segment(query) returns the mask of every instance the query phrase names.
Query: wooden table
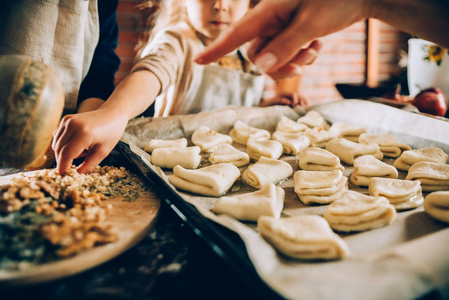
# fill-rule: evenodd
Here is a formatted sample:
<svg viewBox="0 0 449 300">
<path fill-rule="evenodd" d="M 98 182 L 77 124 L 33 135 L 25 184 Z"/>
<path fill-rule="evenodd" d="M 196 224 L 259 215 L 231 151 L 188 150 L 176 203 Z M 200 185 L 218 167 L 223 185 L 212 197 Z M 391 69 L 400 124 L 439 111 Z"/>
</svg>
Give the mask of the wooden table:
<svg viewBox="0 0 449 300">
<path fill-rule="evenodd" d="M 99 266 L 76 275 L 54 281 L 27 286 L 9 287 L 0 287 L 1 299 L 134 299 L 251 299 L 252 293 L 228 266 L 198 237 L 184 223 L 165 203 L 161 203 L 161 209 L 156 223 L 149 233 L 134 247 L 115 258 Z M 0 171 L 0 176 L 24 171 L 2 167 Z M 118 159 L 112 154 L 109 159 Z"/>
</svg>

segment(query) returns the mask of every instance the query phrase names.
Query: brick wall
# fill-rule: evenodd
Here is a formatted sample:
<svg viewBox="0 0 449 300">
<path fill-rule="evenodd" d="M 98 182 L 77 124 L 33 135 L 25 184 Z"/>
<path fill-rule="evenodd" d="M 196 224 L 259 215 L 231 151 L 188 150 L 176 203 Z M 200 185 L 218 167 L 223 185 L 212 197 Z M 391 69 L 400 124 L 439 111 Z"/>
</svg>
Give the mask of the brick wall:
<svg viewBox="0 0 449 300">
<path fill-rule="evenodd" d="M 322 38 L 323 46 L 320 55 L 313 65 L 305 66 L 298 91 L 308 99 L 311 104 L 319 104 L 342 98 L 335 88 L 335 83 L 364 83 L 366 79 L 366 22 L 359 22 L 341 31 Z M 120 82 L 126 75 L 132 66 L 136 51 L 136 44 L 139 38 L 143 33 L 147 17 L 146 13 L 137 7 L 141 0 L 119 0 L 117 15 L 120 31 L 117 53 L 120 57 L 122 62 L 119 70 L 116 75 L 116 83 Z M 398 62 L 400 49 L 406 49 L 407 35 L 386 24 L 380 23 L 379 65 L 379 81 L 386 81 L 399 72 Z M 272 88 L 272 83 L 269 79 L 267 85 L 268 90 Z"/>
<path fill-rule="evenodd" d="M 317 104 L 334 100 L 340 96 L 335 88 L 335 83 L 357 83 L 365 81 L 366 48 L 365 45 L 366 34 L 364 21 L 353 25 L 341 31 L 322 38 L 323 46 L 319 56 L 313 65 L 304 67 L 304 72 L 301 83 L 300 89 L 300 93 L 309 99 L 312 103 Z"/>
<path fill-rule="evenodd" d="M 392 75 L 398 75 L 399 70 L 398 65 L 401 50 L 406 53 L 408 49 L 407 42 L 411 35 L 399 31 L 395 29 L 395 28 L 384 23 L 380 23 L 380 40 L 379 59 L 380 63 L 379 72 L 379 80 L 384 81 L 388 80 Z"/>
<path fill-rule="evenodd" d="M 116 76 L 116 85 L 127 75 L 133 64 L 134 59 L 136 55 L 136 44 L 144 31 L 147 17 L 143 11 L 138 8 L 138 4 L 142 2 L 141 0 L 119 0 L 117 11 L 117 19 L 119 26 L 119 43 L 116 52 L 121 59 L 121 64 Z"/>
</svg>

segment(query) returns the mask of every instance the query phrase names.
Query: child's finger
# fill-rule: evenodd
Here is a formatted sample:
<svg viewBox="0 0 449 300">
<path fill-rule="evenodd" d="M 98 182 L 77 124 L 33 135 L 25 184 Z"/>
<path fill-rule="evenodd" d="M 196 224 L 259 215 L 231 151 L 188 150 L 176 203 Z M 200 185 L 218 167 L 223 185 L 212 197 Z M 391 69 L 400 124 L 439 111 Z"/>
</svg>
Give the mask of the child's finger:
<svg viewBox="0 0 449 300">
<path fill-rule="evenodd" d="M 82 164 L 78 167 L 78 172 L 82 174 L 92 172 L 95 167 L 99 165 L 104 158 L 108 155 L 110 151 L 108 151 L 105 147 L 98 145 L 96 145 L 90 149 L 88 154 Z"/>
<path fill-rule="evenodd" d="M 57 143 L 60 139 L 60 138 L 64 133 L 66 129 L 66 124 L 70 116 L 68 115 L 69 116 L 65 116 L 61 121 L 58 127 L 54 132 L 53 134 L 52 147 L 53 150 L 56 150 L 57 144 Z"/>
<path fill-rule="evenodd" d="M 53 138 L 52 145 L 52 149 L 54 150 L 55 156 L 56 161 L 58 161 L 61 151 L 62 147 L 68 143 L 72 139 L 75 132 L 72 130 L 68 130 L 66 126 L 60 126 L 60 128 L 58 134 Z"/>
<path fill-rule="evenodd" d="M 85 141 L 85 140 L 78 136 L 74 135 L 71 139 L 61 146 L 58 152 L 57 159 L 57 165 L 60 175 L 65 175 L 65 174 L 72 164 L 74 159 L 80 156 L 84 151 L 90 147 Z"/>
<path fill-rule="evenodd" d="M 298 95 L 298 101 L 299 99 L 298 105 L 299 105 L 305 108 L 310 107 L 310 103 L 309 103 L 308 99 L 301 95 Z"/>
</svg>

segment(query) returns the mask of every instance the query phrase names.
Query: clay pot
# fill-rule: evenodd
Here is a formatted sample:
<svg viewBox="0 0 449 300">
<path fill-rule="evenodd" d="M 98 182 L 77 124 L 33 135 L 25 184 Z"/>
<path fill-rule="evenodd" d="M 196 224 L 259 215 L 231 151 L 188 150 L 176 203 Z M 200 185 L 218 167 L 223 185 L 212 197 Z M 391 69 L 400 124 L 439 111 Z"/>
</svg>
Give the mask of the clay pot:
<svg viewBox="0 0 449 300">
<path fill-rule="evenodd" d="M 48 65 L 23 55 L 5 55 L 0 57 L 0 164 L 11 167 L 23 168 L 42 158 L 45 154 L 51 143 L 53 133 L 60 121 L 64 104 L 64 96 L 61 84 L 55 73 Z"/>
</svg>

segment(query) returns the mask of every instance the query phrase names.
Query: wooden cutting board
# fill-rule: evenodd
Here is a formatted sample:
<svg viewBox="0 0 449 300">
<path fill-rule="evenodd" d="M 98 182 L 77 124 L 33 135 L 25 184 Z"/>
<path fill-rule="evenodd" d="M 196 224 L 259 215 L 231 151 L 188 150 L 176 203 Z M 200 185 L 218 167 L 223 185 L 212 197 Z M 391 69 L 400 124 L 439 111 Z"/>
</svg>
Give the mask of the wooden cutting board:
<svg viewBox="0 0 449 300">
<path fill-rule="evenodd" d="M 10 285 L 15 286 L 46 282 L 75 274 L 92 268 L 112 259 L 137 244 L 149 231 L 155 223 L 160 207 L 160 201 L 152 191 L 143 191 L 137 199 L 131 202 L 123 200 L 123 197 L 109 198 L 106 202 L 112 205 L 105 223 L 113 226 L 118 232 L 119 238 L 116 242 L 101 246 L 96 247 L 80 253 L 72 257 L 45 264 L 34 266 L 22 271 L 10 271 L 0 270 L 0 285 L 6 286 Z M 0 177 L 0 186 L 9 183 L 14 176 L 18 176 L 18 174 L 5 176 Z M 33 174 L 31 172 L 24 174 Z"/>
</svg>

